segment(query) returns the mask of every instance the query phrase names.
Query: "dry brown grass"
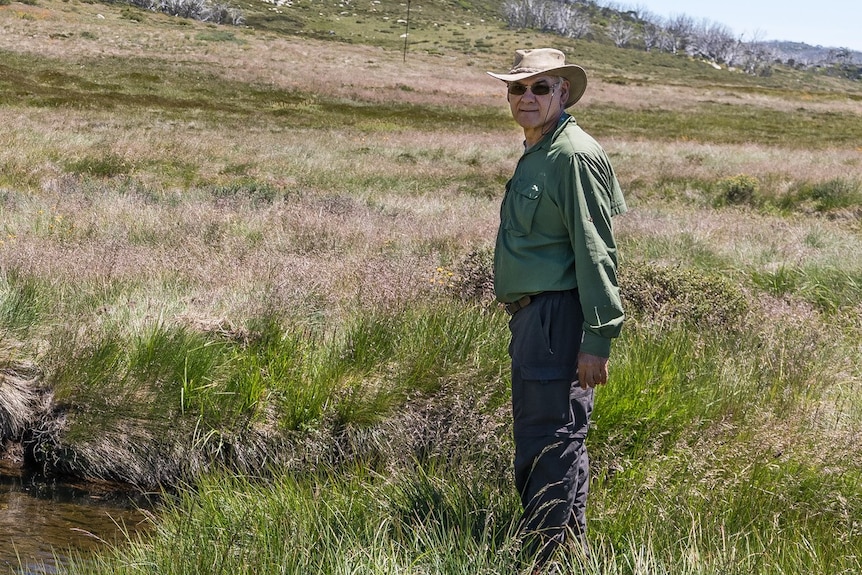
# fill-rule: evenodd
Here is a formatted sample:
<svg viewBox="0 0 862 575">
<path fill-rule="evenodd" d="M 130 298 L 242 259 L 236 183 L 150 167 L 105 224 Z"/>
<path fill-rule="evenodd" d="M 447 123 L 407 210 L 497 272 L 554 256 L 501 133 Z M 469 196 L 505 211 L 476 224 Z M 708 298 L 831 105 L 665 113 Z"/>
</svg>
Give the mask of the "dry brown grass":
<svg viewBox="0 0 862 575">
<path fill-rule="evenodd" d="M 98 4 L 68 3 L 51 0 L 34 7 L 20 4 L 0 7 L 0 49 L 35 53 L 84 65 L 93 58 L 121 57 L 148 58 L 169 62 L 187 59 L 231 79 L 369 101 L 385 103 L 394 98 L 403 102 L 437 105 L 505 106 L 500 82 L 486 75 L 485 70 L 500 71 L 509 64 L 510 54 L 465 54 L 450 50 L 441 55 L 412 51 L 406 63 L 400 52 L 359 44 L 346 44 L 262 34 L 249 30 L 231 29 L 238 42 L 215 42 L 198 39 L 197 34 L 213 29 L 211 25 L 147 13 L 142 22 L 133 22 L 115 7 Z M 749 94 L 730 84 L 697 88 L 682 84 L 665 85 L 636 80 L 623 84 L 590 74 L 590 86 L 579 107 L 588 109 L 592 104 L 611 104 L 634 109 L 689 109 L 708 102 L 771 109 L 792 113 L 801 109 L 862 114 L 862 100 L 801 92 L 794 94 L 772 90 Z"/>
<path fill-rule="evenodd" d="M 821 181 L 839 177 L 858 179 L 862 176 L 862 150 L 839 148 L 820 150 L 800 150 L 752 144 L 728 145 L 685 142 L 635 141 L 614 139 L 603 142 L 614 158 L 619 177 L 626 182 L 641 181 L 648 185 L 654 185 L 663 180 L 682 179 L 712 181 L 739 174 L 746 174 L 766 180 L 775 180 L 787 184 L 800 181 Z"/>
<path fill-rule="evenodd" d="M 192 118 L 183 123 L 143 113 L 119 116 L 110 111 L 0 108 L 0 160 L 13 187 L 3 213 L 5 265 L 54 282 L 101 286 L 121 282 L 136 287 L 114 304 L 125 318 L 131 307 L 147 317 L 164 311 L 181 316 L 244 318 L 265 303 L 298 310 L 348 308 L 360 300 L 378 302 L 429 296 L 431 270 L 493 240 L 498 199 L 486 190 L 498 190 L 519 154 L 520 136 L 514 125 L 510 130 L 352 132 L 295 128 L 288 131 L 263 125 L 221 127 Z M 0 9 L 0 48 L 61 59 L 78 66 L 107 57 L 150 58 L 168 63 L 193 59 L 195 65 L 229 79 L 385 104 L 393 100 L 441 106 L 492 106 L 507 111 L 499 83 L 483 74 L 507 58 L 412 53 L 406 66 L 399 52 L 234 30 L 239 42 L 204 42 L 194 36 L 208 26 L 149 14 L 142 23 L 129 21 L 115 6 L 49 2 L 39 6 L 12 5 Z M 862 179 L 862 160 L 858 149 L 791 150 L 755 145 L 720 145 L 616 139 L 602 141 L 614 159 L 634 210 L 618 223 L 621 236 L 636 241 L 687 236 L 745 267 L 858 253 L 858 236 L 848 235 L 842 223 L 810 218 L 798 223 L 777 216 L 712 210 L 702 189 L 691 188 L 671 204 L 653 193 L 658 185 L 671 180 L 713 181 L 741 173 L 759 177 L 778 194 L 794 182 L 824 180 L 837 176 Z M 608 103 L 631 108 L 695 108 L 702 102 L 731 102 L 792 112 L 800 102 L 777 95 L 737 94 L 732 89 L 609 83 L 595 77 L 582 105 L 573 111 L 589 129 L 590 106 Z M 231 183 L 230 166 L 242 166 L 243 176 L 279 191 L 284 198 L 264 205 L 214 199 L 206 188 Z M 64 163 L 109 154 L 130 165 L 130 181 L 120 177 L 102 181 L 67 176 Z M 831 98 L 804 104 L 823 110 L 860 112 L 861 102 Z M 456 181 L 465 175 L 489 183 L 475 195 Z M 165 165 L 190 166 L 191 175 L 172 175 Z M 816 248 L 804 244 L 812 233 L 822 240 Z M 117 186 L 130 188 L 118 196 Z"/>
</svg>

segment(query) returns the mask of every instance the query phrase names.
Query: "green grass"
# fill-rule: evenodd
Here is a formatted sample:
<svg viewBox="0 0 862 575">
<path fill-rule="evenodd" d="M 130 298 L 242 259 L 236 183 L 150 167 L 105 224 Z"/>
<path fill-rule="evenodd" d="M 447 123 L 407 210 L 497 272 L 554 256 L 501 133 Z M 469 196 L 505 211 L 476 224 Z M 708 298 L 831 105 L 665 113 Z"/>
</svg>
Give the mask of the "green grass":
<svg viewBox="0 0 862 575">
<path fill-rule="evenodd" d="M 783 266 L 774 271 L 754 271 L 752 274 L 754 283 L 771 294 L 782 297 L 792 294 L 805 300 L 825 311 L 839 313 L 843 310 L 857 306 L 862 302 L 862 275 L 856 270 L 851 270 L 818 266 Z"/>
<path fill-rule="evenodd" d="M 34 455 L 39 461 L 49 461 L 75 445 L 84 445 L 91 455 L 59 464 L 68 472 L 109 479 L 122 478 L 144 487 L 155 487 L 164 473 L 177 474 L 171 483 L 186 476 L 188 465 L 208 467 L 207 459 L 215 453 L 222 465 L 240 468 L 258 456 L 286 463 L 291 455 L 271 453 L 285 434 L 362 429 L 381 423 L 416 402 L 423 403 L 471 385 L 454 375 L 464 371 L 479 381 L 497 382 L 499 351 L 505 348 L 500 317 L 474 312 L 471 307 L 445 306 L 435 311 L 422 309 L 358 316 L 337 329 L 320 330 L 311 326 L 288 328 L 274 318 L 254 319 L 247 327 L 202 333 L 185 328 L 146 324 L 125 336 L 111 329 L 100 335 L 91 332 L 89 340 L 77 347 L 74 338 L 55 353 L 57 366 L 46 380 L 68 422 L 51 447 Z M 130 453 L 108 443 L 100 447 L 106 435 L 140 428 L 173 431 L 172 435 L 134 446 Z M 259 436 L 262 452 L 249 455 L 225 450 L 225 442 L 239 441 L 244 435 Z M 162 453 L 191 447 L 196 462 L 159 461 Z M 506 400 L 502 390 L 488 390 L 485 409 L 493 410 Z"/>
<path fill-rule="evenodd" d="M 415 475 L 400 475 L 396 482 L 385 482 L 357 468 L 349 472 L 332 473 L 322 470 L 314 476 L 295 478 L 284 476 L 269 483 L 226 477 L 207 479 L 196 486 L 195 497 L 184 496 L 165 510 L 165 520 L 153 538 L 144 546 L 117 553 L 117 561 L 101 559 L 86 567 L 92 574 L 158 572 L 185 573 L 366 573 L 421 572 L 428 569 L 442 573 L 487 573 L 514 572 L 506 568 L 507 554 L 511 555 L 507 534 L 509 517 L 491 514 L 502 505 L 508 515 L 514 512 L 511 499 L 501 501 L 499 491 L 480 483 L 470 483 L 450 475 L 428 474 L 417 468 Z M 285 546 L 301 540 L 302 544 L 285 555 Z"/>
<path fill-rule="evenodd" d="M 804 110 L 790 114 L 780 110 L 754 109 L 742 103 L 738 105 L 706 103 L 690 110 L 653 109 L 635 110 L 599 104 L 577 114 L 580 123 L 592 132 L 606 137 L 629 137 L 653 140 L 680 140 L 726 144 L 754 143 L 792 148 L 847 146 L 862 140 L 862 124 L 856 114 Z"/>
<path fill-rule="evenodd" d="M 248 343 L 207 343 L 158 330 L 139 340 L 128 354 L 139 369 L 164 381 L 208 382 L 229 347 L 235 378 L 247 387 L 281 395 L 279 423 L 320 433 L 328 404 L 343 435 L 336 458 L 310 445 L 297 472 L 256 480 L 219 472 L 203 477 L 160 512 L 154 534 L 70 571 L 93 573 L 237 573 L 364 572 L 517 573 L 517 503 L 506 476 L 509 441 L 484 445 L 475 441 L 482 416 L 507 407 L 505 391 L 475 384 L 495 378 L 505 341 L 501 318 L 469 306 L 458 312 L 396 311 L 361 316 L 342 333 L 323 338 L 308 331 L 290 333 L 271 323 L 258 326 Z M 685 317 L 676 325 L 641 324 L 630 327 L 616 346 L 611 385 L 599 390 L 591 439 L 595 475 L 591 511 L 594 554 L 586 573 L 750 573 L 801 572 L 851 573 L 859 567 L 858 528 L 851 519 L 862 498 L 856 471 L 815 464 L 811 458 L 836 457 L 809 433 L 808 424 L 783 417 L 822 400 L 822 391 L 809 385 L 818 375 L 818 366 L 834 364 L 849 342 L 820 346 L 800 331 L 771 336 L 754 325 L 728 332 L 694 331 Z M 221 402 L 215 411 L 223 415 L 234 402 L 214 385 L 190 385 L 191 396 Z M 386 431 L 392 408 L 409 412 L 405 428 Z M 421 412 L 432 403 L 457 418 L 425 421 Z M 670 273 L 677 285 L 709 281 L 708 277 Z M 117 347 L 90 360 L 114 365 Z M 409 450 L 399 433 L 410 430 L 421 437 Z M 348 385 L 337 390 L 328 385 L 338 380 Z M 478 391 L 486 403 L 471 403 Z M 770 421 L 781 422 L 783 430 L 773 430 Z M 562 561 L 578 562 L 576 553 Z M 740 349 L 739 337 L 751 344 Z M 466 371 L 470 380 L 456 378 Z"/>
<path fill-rule="evenodd" d="M 36 325 L 45 318 L 49 311 L 48 303 L 42 296 L 44 288 L 37 279 L 25 277 L 14 270 L 3 270 L 0 274 L 0 329 L 14 333 L 25 332 L 30 328 Z"/>
<path fill-rule="evenodd" d="M 594 529 L 610 533 L 610 547 L 624 556 L 631 570 L 623 569 L 625 573 L 773 573 L 809 572 L 848 574 L 859 568 L 858 529 L 847 515 L 858 506 L 856 487 L 860 477 L 854 474 L 824 477 L 821 471 L 797 462 L 751 461 L 744 470 L 722 469 L 718 463 L 706 477 L 702 469 L 686 467 L 687 457 L 683 452 L 661 460 L 661 471 L 651 468 L 629 470 L 616 477 L 608 492 L 602 492 L 610 507 L 608 516 L 596 522 Z M 628 547 L 636 547 L 640 558 L 628 556 Z M 630 565 L 635 558 L 648 564 Z"/>
<path fill-rule="evenodd" d="M 822 213 L 828 213 L 832 211 L 857 208 L 862 202 L 862 182 L 839 177 L 825 182 L 800 182 L 778 202 L 780 208 L 794 210 L 811 210 Z"/>
</svg>

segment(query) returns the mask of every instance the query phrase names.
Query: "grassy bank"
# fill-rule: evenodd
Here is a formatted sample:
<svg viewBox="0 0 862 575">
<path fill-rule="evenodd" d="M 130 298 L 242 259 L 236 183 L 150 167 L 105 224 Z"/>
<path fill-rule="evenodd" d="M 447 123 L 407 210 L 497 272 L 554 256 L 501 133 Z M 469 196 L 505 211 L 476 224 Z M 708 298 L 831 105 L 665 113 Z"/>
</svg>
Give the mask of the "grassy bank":
<svg viewBox="0 0 862 575">
<path fill-rule="evenodd" d="M 508 66 L 512 47 L 550 40 L 500 28 L 494 21 L 450 23 L 436 41 L 424 21 L 406 64 L 397 43 L 342 42 L 351 27 L 384 14 L 360 11 L 351 19 L 308 7 L 281 15 L 261 4 L 247 14 L 248 28 L 219 28 L 110 5 L 47 1 L 0 6 L 0 263 L 0 432 L 22 463 L 55 476 L 120 481 L 172 493 L 145 537 L 68 568 L 68 573 L 517 573 L 517 499 L 511 487 L 506 316 L 492 302 L 488 283 L 500 192 L 517 159 L 520 141 L 497 82 L 483 73 Z M 797 71 L 752 78 L 666 55 L 648 55 L 567 40 L 563 44 L 588 67 L 591 88 L 573 113 L 612 155 L 632 210 L 617 221 L 628 324 L 613 353 L 611 384 L 599 392 L 590 440 L 593 477 L 590 573 L 857 573 L 862 559 L 860 340 L 862 333 L 862 167 L 860 86 Z M 424 14 L 447 14 L 451 7 L 431 3 Z"/>
<path fill-rule="evenodd" d="M 859 569 L 859 471 L 842 459 L 855 448 L 833 443 L 846 432 L 845 422 L 823 418 L 829 395 L 806 387 L 821 362 L 834 362 L 847 345 L 822 346 L 804 362 L 792 357 L 761 366 L 762 359 L 781 352 L 771 347 L 787 343 L 759 330 L 742 332 L 766 350 L 734 357 L 733 337 L 706 334 L 692 337 L 693 329 L 676 326 L 655 334 L 648 329 L 631 329 L 619 344 L 613 386 L 601 390 L 593 437 L 592 555 L 582 573 L 763 573 L 786 572 L 852 573 Z M 218 474 L 199 480 L 161 512 L 154 535 L 80 567 L 86 573 L 356 573 L 519 573 L 518 540 L 514 527 L 520 505 L 511 489 L 507 465 L 510 446 L 502 412 L 489 416 L 486 401 L 496 390 L 470 386 L 452 396 L 442 391 L 428 411 L 393 418 L 354 437 L 348 459 L 332 462 L 331 452 L 311 465 L 265 478 Z M 566 560 L 579 565 L 577 552 Z"/>
</svg>

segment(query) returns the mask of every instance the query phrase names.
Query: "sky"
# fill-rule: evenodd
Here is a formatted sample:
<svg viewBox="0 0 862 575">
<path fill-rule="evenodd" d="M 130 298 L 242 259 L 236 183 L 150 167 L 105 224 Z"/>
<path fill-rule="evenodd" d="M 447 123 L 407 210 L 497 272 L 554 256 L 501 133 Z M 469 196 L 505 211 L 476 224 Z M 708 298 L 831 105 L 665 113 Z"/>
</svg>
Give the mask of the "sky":
<svg viewBox="0 0 862 575">
<path fill-rule="evenodd" d="M 744 39 L 751 39 L 755 33 L 759 33 L 759 40 L 787 40 L 807 43 L 814 46 L 841 47 L 862 51 L 862 0 L 713 0 L 709 1 L 685 0 L 631 0 L 618 4 L 643 8 L 656 15 L 665 18 L 674 15 L 684 14 L 699 22 L 705 18 L 713 23 L 725 24 L 736 36 L 744 35 Z"/>
</svg>

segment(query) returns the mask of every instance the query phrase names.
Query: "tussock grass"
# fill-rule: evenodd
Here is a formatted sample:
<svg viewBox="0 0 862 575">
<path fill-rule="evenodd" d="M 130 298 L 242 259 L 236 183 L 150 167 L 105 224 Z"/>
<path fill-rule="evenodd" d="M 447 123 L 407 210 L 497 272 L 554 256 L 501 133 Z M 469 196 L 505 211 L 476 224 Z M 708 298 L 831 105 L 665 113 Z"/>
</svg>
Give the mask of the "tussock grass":
<svg viewBox="0 0 862 575">
<path fill-rule="evenodd" d="M 28 457 L 46 471 L 100 479 L 120 480 L 150 489 L 192 479 L 204 470 L 226 468 L 251 473 L 271 465 L 311 465 L 317 456 L 312 452 L 334 449 L 324 460 L 373 459 L 386 467 L 403 456 L 386 444 L 397 441 L 407 453 L 422 452 L 428 457 L 456 457 L 464 429 L 448 436 L 431 414 L 436 413 L 457 429 L 456 415 L 432 406 L 451 394 L 464 411 L 487 419 L 505 400 L 499 373 L 499 350 L 506 346 L 500 318 L 453 306 L 438 310 L 393 311 L 345 320 L 343 327 L 285 326 L 276 317 L 254 320 L 246 327 L 212 326 L 208 331 L 158 324 L 124 336 L 112 329 L 96 338 L 72 339 L 57 353 L 66 357 L 41 382 L 53 389 L 53 410 L 30 436 Z M 463 370 L 484 384 L 488 397 L 481 401 L 464 388 L 470 383 L 449 375 Z M 369 436 L 364 430 L 388 421 L 392 428 Z M 411 443 L 391 436 L 399 429 L 418 440 Z M 407 433 L 422 418 L 426 423 Z"/>
</svg>

